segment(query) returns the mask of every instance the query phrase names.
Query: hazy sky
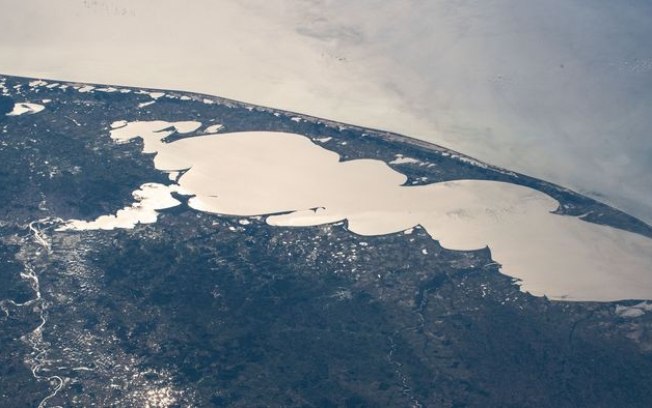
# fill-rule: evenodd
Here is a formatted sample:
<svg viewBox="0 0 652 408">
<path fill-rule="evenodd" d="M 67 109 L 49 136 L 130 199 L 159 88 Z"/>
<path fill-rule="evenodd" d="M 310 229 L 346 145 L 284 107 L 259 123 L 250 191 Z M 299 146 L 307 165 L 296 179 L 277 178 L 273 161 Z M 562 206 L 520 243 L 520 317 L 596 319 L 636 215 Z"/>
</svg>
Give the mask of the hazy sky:
<svg viewBox="0 0 652 408">
<path fill-rule="evenodd" d="M 367 126 L 388 129 L 435 142 L 489 162 L 553 181 L 601 199 L 652 222 L 652 24 L 652 3 L 645 1 L 520 0 L 516 1 L 475 0 L 298 0 L 186 1 L 102 0 L 25 1 L 0 0 L 0 73 L 199 91 Z"/>
</svg>

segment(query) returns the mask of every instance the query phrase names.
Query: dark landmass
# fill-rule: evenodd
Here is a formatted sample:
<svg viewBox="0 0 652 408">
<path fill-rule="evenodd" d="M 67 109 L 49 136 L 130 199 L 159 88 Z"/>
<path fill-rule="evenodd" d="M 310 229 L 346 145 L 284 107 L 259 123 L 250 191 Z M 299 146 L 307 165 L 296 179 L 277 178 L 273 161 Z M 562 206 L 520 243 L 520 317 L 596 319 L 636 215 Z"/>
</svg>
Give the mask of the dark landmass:
<svg viewBox="0 0 652 408">
<path fill-rule="evenodd" d="M 4 118 L 4 116 L 8 113 L 12 112 L 13 109 L 15 104 L 12 98 L 8 97 L 9 96 L 0 95 L 0 123 Z"/>
<path fill-rule="evenodd" d="M 116 211 L 132 202 L 131 192 L 145 182 L 170 183 L 142 154 L 139 142 L 117 145 L 109 140 L 108 125 L 115 120 L 199 120 L 205 125 L 224 124 L 224 131 L 271 130 L 300 133 L 314 139 L 333 137 L 323 145 L 346 159 L 373 158 L 390 162 L 398 153 L 427 163 L 395 165 L 412 185 L 459 179 L 501 180 L 526 185 L 550 194 L 561 203 L 560 212 L 652 237 L 652 229 L 635 218 L 571 191 L 540 180 L 456 157 L 454 152 L 386 132 L 360 128 L 203 95 L 168 92 L 151 105 L 139 109 L 137 104 L 152 100 L 148 94 L 75 90 L 29 86 L 30 79 L 2 77 L 13 101 L 43 103 L 47 108 L 38 114 L 7 117 L 0 124 L 0 302 L 0 406 L 34 407 L 50 395 L 44 406 L 149 406 L 396 407 L 647 407 L 652 399 L 652 313 L 630 318 L 616 311 L 616 303 L 558 302 L 522 293 L 512 279 L 500 273 L 488 250 L 463 252 L 443 249 L 422 230 L 376 237 L 359 237 L 347 231 L 345 224 L 291 229 L 266 226 L 263 220 L 226 217 L 196 212 L 185 205 L 163 212 L 158 223 L 118 231 L 54 232 L 57 217 L 89 219 Z M 20 274 L 34 272 L 42 298 L 35 302 L 35 283 Z M 49 249 L 35 240 L 35 231 L 48 237 Z"/>
</svg>

